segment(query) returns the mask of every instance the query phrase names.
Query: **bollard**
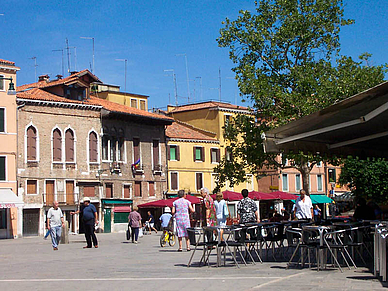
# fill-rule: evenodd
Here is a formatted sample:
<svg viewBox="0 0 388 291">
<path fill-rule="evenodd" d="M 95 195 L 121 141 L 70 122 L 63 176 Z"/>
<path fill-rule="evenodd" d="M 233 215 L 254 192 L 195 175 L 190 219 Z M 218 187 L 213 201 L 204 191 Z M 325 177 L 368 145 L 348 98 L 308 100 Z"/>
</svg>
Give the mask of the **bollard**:
<svg viewBox="0 0 388 291">
<path fill-rule="evenodd" d="M 60 243 L 63 244 L 69 244 L 69 232 L 68 221 L 65 221 L 65 226 L 63 227 L 62 228 L 61 238 Z"/>
</svg>

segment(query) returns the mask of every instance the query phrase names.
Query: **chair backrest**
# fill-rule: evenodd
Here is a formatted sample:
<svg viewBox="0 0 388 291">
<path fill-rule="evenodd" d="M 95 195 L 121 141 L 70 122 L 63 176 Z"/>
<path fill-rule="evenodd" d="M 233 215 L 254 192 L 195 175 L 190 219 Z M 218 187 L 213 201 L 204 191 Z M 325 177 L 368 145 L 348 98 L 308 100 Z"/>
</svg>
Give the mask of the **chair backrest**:
<svg viewBox="0 0 388 291">
<path fill-rule="evenodd" d="M 302 236 L 302 230 L 298 228 L 294 228 L 291 227 L 287 228 L 286 229 L 286 236 L 287 244 L 288 246 L 292 245 L 298 241 L 299 241 Z"/>
<path fill-rule="evenodd" d="M 201 234 L 203 234 L 203 232 L 202 228 L 187 228 L 188 236 L 190 241 L 190 245 L 194 245 L 193 246 L 197 245 L 197 242 L 198 244 L 201 237 Z"/>
</svg>

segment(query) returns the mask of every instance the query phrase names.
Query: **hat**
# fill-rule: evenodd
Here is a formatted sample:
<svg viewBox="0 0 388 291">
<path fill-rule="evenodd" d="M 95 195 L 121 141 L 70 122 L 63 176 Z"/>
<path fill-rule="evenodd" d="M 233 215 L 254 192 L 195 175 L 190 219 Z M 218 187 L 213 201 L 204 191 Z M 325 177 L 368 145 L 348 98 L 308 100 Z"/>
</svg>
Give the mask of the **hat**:
<svg viewBox="0 0 388 291">
<path fill-rule="evenodd" d="M 165 207 L 164 210 L 165 213 L 170 213 L 171 211 L 170 207 Z"/>
<path fill-rule="evenodd" d="M 90 198 L 88 197 L 84 197 L 83 201 L 86 202 L 90 202 Z"/>
</svg>

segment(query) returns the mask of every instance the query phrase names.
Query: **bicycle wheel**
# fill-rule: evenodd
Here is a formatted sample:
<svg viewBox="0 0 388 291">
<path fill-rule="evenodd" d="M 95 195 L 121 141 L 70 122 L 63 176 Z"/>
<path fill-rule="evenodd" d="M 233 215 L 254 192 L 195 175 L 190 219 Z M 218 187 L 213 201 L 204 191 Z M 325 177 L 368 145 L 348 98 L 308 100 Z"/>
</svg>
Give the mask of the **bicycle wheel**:
<svg viewBox="0 0 388 291">
<path fill-rule="evenodd" d="M 175 235 L 176 234 L 170 233 L 169 241 L 169 245 L 172 247 L 174 246 L 176 242 Z"/>
<path fill-rule="evenodd" d="M 166 245 L 168 237 L 167 238 L 168 234 L 167 232 L 163 232 L 160 238 L 160 246 L 163 247 Z"/>
</svg>

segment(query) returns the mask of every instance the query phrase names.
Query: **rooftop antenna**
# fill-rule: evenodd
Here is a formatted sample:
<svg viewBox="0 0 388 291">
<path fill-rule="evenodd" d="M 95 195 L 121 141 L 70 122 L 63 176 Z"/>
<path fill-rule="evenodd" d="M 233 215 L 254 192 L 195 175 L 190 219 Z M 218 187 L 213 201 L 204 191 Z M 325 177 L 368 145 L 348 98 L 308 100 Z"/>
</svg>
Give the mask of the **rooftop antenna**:
<svg viewBox="0 0 388 291">
<path fill-rule="evenodd" d="M 92 68 L 91 70 L 94 75 L 95 67 L 95 60 L 94 62 L 95 56 L 95 51 L 94 47 L 95 49 L 94 40 L 95 40 L 94 37 L 79 37 L 82 39 L 91 39 L 92 41 L 92 46 L 93 44 L 92 50 L 93 48 L 92 64 Z"/>
<path fill-rule="evenodd" d="M 126 86 L 127 82 L 127 59 L 116 59 L 116 61 L 121 61 L 125 62 L 125 75 L 124 92 L 127 92 Z"/>
<path fill-rule="evenodd" d="M 189 75 L 188 68 L 187 57 L 186 53 L 182 53 L 184 54 L 176 54 L 176 56 L 184 56 L 185 58 L 186 73 L 187 83 L 188 99 L 188 103 L 190 103 L 190 96 L 189 81 Z"/>
<path fill-rule="evenodd" d="M 68 66 L 68 70 L 69 76 L 71 71 L 70 62 L 70 53 L 69 49 L 70 49 L 69 47 L 68 40 L 66 37 L 66 48 L 67 52 Z"/>
<path fill-rule="evenodd" d="M 169 70 L 164 70 L 164 72 L 172 72 L 173 80 L 174 87 L 175 99 L 175 104 L 177 107 L 178 103 L 178 99 L 177 88 L 176 75 L 174 71 L 174 69 L 167 69 Z"/>
<path fill-rule="evenodd" d="M 30 58 L 28 59 L 33 59 L 34 61 L 34 65 L 35 77 L 34 81 L 36 82 L 37 78 L 37 65 L 38 67 L 37 63 L 36 58 L 37 60 L 36 56 Z"/>
<path fill-rule="evenodd" d="M 57 50 L 52 50 L 53 52 L 60 51 L 62 52 L 62 59 L 61 64 L 62 72 L 62 76 L 64 76 L 64 50 L 62 49 L 55 49 Z"/>
<path fill-rule="evenodd" d="M 200 99 L 202 102 L 203 97 L 202 82 L 202 77 L 198 76 L 200 77 L 196 77 L 196 79 L 200 79 Z"/>
</svg>

